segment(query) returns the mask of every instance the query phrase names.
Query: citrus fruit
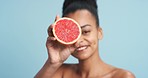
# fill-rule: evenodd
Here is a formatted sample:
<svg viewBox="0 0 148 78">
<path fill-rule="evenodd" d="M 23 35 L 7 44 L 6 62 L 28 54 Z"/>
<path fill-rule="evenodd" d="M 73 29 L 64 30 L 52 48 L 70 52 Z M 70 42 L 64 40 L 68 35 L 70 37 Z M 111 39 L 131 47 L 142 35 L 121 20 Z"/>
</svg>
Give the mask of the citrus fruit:
<svg viewBox="0 0 148 78">
<path fill-rule="evenodd" d="M 53 29 L 52 29 L 54 37 L 58 40 L 56 41 L 58 41 L 63 44 L 68 44 L 66 45 L 71 44 L 72 44 L 76 42 L 79 38 L 81 35 L 81 28 L 78 23 L 74 20 L 70 18 L 65 17 L 58 19 L 54 24 Z"/>
</svg>

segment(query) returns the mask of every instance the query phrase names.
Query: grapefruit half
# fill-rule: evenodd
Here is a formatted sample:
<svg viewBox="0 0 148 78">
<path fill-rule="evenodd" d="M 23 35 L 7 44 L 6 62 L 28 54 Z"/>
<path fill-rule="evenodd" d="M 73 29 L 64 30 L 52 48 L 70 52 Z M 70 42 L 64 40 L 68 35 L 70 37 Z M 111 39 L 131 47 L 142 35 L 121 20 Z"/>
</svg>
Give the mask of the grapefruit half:
<svg viewBox="0 0 148 78">
<path fill-rule="evenodd" d="M 81 28 L 78 23 L 74 20 L 70 18 L 65 17 L 58 19 L 54 24 L 53 29 L 52 29 L 54 37 L 58 40 L 56 41 L 58 41 L 63 44 L 67 44 L 66 45 L 75 43 L 80 37 L 81 35 Z"/>
</svg>

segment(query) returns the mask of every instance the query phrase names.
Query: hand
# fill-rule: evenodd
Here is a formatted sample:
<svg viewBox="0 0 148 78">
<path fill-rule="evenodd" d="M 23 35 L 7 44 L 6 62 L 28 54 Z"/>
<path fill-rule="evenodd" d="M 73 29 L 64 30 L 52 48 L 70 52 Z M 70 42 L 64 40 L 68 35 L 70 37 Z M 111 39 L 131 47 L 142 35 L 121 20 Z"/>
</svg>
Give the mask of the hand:
<svg viewBox="0 0 148 78">
<path fill-rule="evenodd" d="M 48 29 L 48 33 L 49 37 L 47 39 L 46 45 L 48 52 L 48 59 L 50 63 L 54 64 L 58 64 L 58 63 L 62 64 L 71 54 L 74 50 L 75 49 L 71 46 L 73 45 L 66 45 L 59 43 L 53 35 L 52 28 L 53 28 L 53 24 L 52 23 Z M 55 21 L 59 19 L 61 17 L 57 16 L 56 17 Z"/>
</svg>

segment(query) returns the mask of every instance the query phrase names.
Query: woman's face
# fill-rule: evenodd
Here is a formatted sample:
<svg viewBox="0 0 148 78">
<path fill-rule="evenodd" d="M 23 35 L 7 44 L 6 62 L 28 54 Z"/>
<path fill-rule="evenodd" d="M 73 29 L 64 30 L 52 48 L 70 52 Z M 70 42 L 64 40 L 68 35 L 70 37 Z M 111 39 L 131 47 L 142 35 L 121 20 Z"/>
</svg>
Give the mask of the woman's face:
<svg viewBox="0 0 148 78">
<path fill-rule="evenodd" d="M 80 60 L 83 60 L 88 58 L 97 52 L 98 52 L 98 39 L 101 39 L 102 37 L 102 32 L 101 28 L 100 28 L 96 26 L 96 21 L 95 19 L 89 11 L 85 10 L 77 10 L 76 12 L 68 14 L 67 17 L 71 18 L 78 22 L 81 27 L 82 31 L 82 34 L 78 41 L 75 43 L 73 47 L 75 48 L 75 50 L 72 54 L 72 55 Z"/>
</svg>

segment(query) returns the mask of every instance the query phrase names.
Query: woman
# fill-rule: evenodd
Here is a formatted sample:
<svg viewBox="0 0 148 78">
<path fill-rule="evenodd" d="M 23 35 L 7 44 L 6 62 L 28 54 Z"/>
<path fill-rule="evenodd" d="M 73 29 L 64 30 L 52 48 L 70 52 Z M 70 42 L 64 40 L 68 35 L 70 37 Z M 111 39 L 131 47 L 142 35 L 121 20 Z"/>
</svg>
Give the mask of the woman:
<svg viewBox="0 0 148 78">
<path fill-rule="evenodd" d="M 73 19 L 78 22 L 82 29 L 82 34 L 79 40 L 75 43 L 71 45 L 66 46 L 66 45 L 61 44 L 58 42 L 56 40 L 53 36 L 51 29 L 52 29 L 53 25 L 50 26 L 48 30 L 49 37 L 48 38 L 46 44 L 48 52 L 48 58 L 45 64 L 35 77 L 36 78 L 135 78 L 133 74 L 130 72 L 126 70 L 114 67 L 103 62 L 99 56 L 98 41 L 102 39 L 103 35 L 101 27 L 99 27 L 99 22 L 97 8 L 96 0 L 65 0 L 64 4 L 63 5 L 63 17 L 68 17 Z M 77 64 L 66 64 L 62 63 L 71 55 L 72 55 L 78 59 L 79 63 Z M 60 18 L 58 15 L 56 18 L 56 20 Z"/>
</svg>

